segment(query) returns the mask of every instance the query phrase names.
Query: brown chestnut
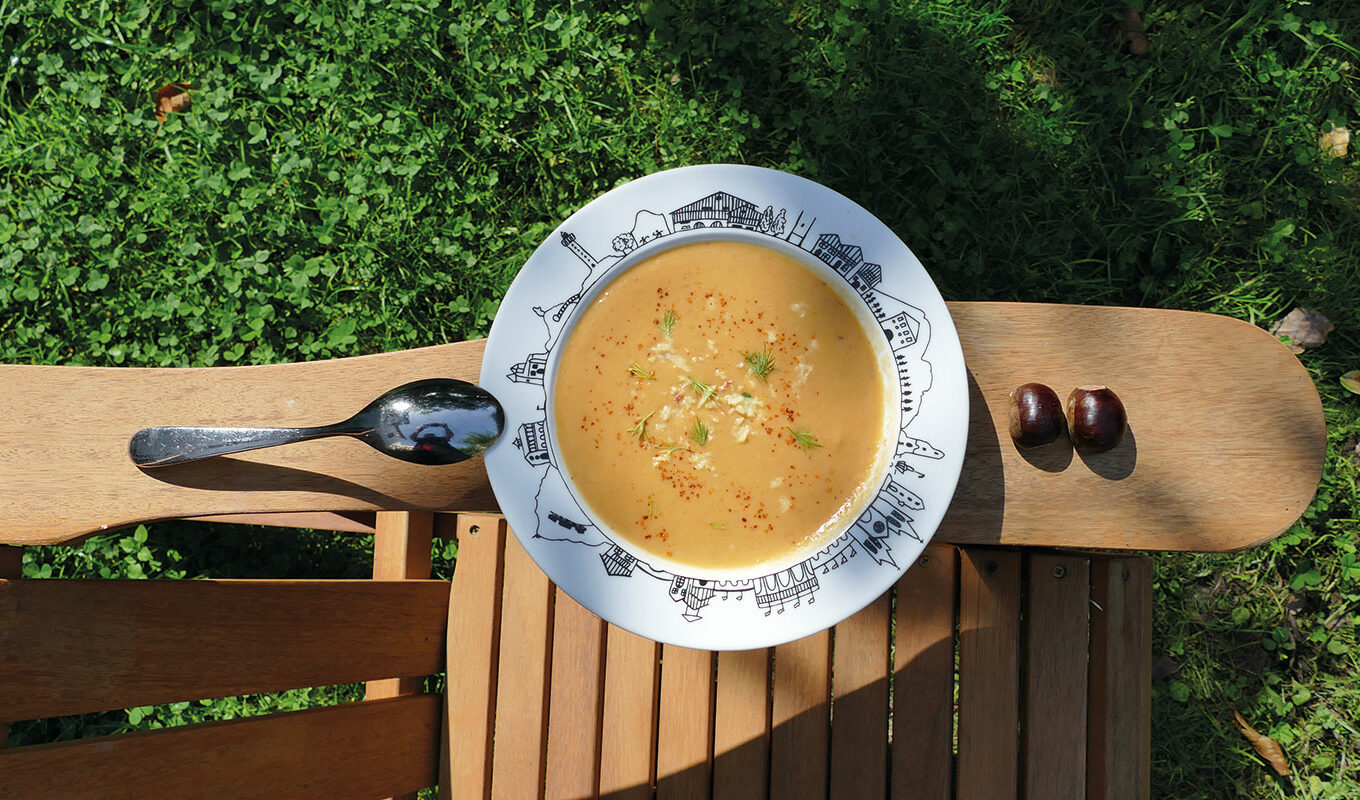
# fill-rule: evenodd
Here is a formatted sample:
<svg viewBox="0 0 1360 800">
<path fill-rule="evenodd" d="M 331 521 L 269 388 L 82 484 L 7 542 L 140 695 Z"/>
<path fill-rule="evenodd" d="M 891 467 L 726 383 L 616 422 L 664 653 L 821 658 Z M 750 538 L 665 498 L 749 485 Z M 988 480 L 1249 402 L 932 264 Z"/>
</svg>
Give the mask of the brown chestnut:
<svg viewBox="0 0 1360 800">
<path fill-rule="evenodd" d="M 1116 446 L 1122 439 L 1127 429 L 1127 419 L 1124 406 L 1116 394 L 1106 386 L 1089 385 L 1076 387 L 1067 398 L 1066 413 L 1070 436 L 1074 445 L 1082 451 L 1093 453 L 1103 452 Z"/>
<path fill-rule="evenodd" d="M 1029 448 L 1044 445 L 1055 441 L 1061 434 L 1066 426 L 1060 399 L 1050 387 L 1039 383 L 1027 383 L 1016 388 L 1010 393 L 1009 422 L 1010 435 L 1018 446 Z"/>
</svg>

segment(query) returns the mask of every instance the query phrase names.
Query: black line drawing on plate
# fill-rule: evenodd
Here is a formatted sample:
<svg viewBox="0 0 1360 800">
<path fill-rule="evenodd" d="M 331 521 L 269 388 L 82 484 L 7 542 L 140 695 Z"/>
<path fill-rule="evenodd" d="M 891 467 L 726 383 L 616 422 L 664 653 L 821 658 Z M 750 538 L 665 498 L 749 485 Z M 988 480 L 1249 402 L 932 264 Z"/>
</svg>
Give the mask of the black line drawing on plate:
<svg viewBox="0 0 1360 800">
<path fill-rule="evenodd" d="M 864 510 L 840 537 L 792 567 L 743 581 L 712 581 L 663 571 L 616 543 L 595 525 L 567 484 L 550 452 L 547 416 L 520 425 L 513 443 L 530 469 L 543 469 L 535 502 L 535 538 L 598 549 L 602 572 L 611 580 L 649 579 L 664 582 L 670 600 L 680 606 L 682 619 L 698 622 L 715 597 L 739 602 L 749 597 L 765 617 L 814 603 L 824 577 L 862 555 L 877 564 L 898 569 L 892 545 L 900 537 L 922 542 L 912 525 L 911 513 L 925 510 L 925 500 L 904 482 L 926 477 L 912 462 L 916 459 L 941 460 L 945 454 L 925 440 L 907 435 L 906 430 L 919 411 L 922 397 L 933 385 L 932 367 L 925 357 L 930 341 L 930 324 L 924 310 L 882 291 L 883 266 L 868 259 L 862 248 L 840 232 L 814 231 L 817 219 L 797 210 L 790 223 L 788 209 L 755 203 L 725 191 L 716 191 L 665 214 L 643 208 L 633 213 L 630 228 L 613 234 L 590 235 L 591 244 L 607 255 L 596 257 L 576 232 L 562 231 L 557 242 L 586 270 L 575 293 L 553 304 L 532 309 L 548 329 L 544 347 L 507 366 L 506 380 L 545 392 L 547 362 L 572 309 L 599 279 L 621 260 L 649 244 L 681 232 L 715 228 L 736 228 L 784 239 L 827 264 L 861 298 L 879 324 L 897 366 L 902 400 L 899 437 L 889 475 Z"/>
<path fill-rule="evenodd" d="M 507 378 L 513 382 L 520 383 L 528 383 L 542 386 L 545 378 L 548 353 L 532 353 L 524 361 L 513 364 L 507 374 Z"/>
</svg>

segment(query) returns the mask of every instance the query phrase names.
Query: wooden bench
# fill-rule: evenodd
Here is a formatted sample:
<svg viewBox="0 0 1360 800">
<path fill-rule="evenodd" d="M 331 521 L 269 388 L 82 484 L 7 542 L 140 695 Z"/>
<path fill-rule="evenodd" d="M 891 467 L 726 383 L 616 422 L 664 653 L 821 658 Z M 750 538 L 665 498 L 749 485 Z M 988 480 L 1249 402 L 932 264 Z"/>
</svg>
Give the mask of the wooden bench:
<svg viewBox="0 0 1360 800">
<path fill-rule="evenodd" d="M 0 722 L 309 686 L 369 681 L 368 699 L 360 703 L 156 731 L 0 750 L 0 797 L 398 797 L 438 783 L 446 797 L 1149 797 L 1151 562 L 1142 555 L 1085 553 L 1070 547 L 1225 550 L 1269 539 L 1299 515 L 1322 467 L 1320 404 L 1309 379 L 1285 350 L 1259 330 L 1217 316 L 1126 309 L 954 304 L 974 382 L 968 462 L 949 516 L 926 555 L 890 592 L 832 630 L 765 651 L 711 653 L 663 646 L 607 625 L 557 590 L 529 559 L 498 514 L 362 510 L 445 491 L 440 507 L 474 507 L 486 484 L 475 468 L 457 483 L 456 498 L 418 471 L 399 481 L 356 449 L 318 478 L 334 443 L 265 452 L 167 487 L 132 471 L 104 452 L 156 414 L 117 406 L 121 391 L 133 398 L 134 370 L 1 367 L 16 410 L 45 398 L 49 406 L 0 431 L 0 480 L 29 490 L 32 513 L 0 504 L 0 542 L 64 541 L 99 527 L 98 521 L 309 509 L 313 512 L 230 519 L 373 532 L 375 581 L 0 581 Z M 1060 387 L 1086 382 L 1094 369 L 1125 376 L 1135 439 L 1103 461 L 1018 454 L 1003 432 L 1005 392 L 1034 379 Z M 88 406 L 96 389 L 108 441 L 96 440 L 83 487 L 69 466 L 22 454 L 20 426 Z M 317 402 L 342 407 L 460 345 L 305 366 Z M 278 366 L 235 369 L 231 385 L 215 389 L 207 370 L 176 370 L 194 388 L 191 398 L 166 401 L 212 406 L 260 380 L 284 397 L 265 396 L 241 421 L 287 423 L 291 405 Z M 452 583 L 428 580 L 431 536 L 457 537 L 457 567 Z M 1061 334 L 1070 337 L 1060 366 L 1025 367 Z M 1211 381 L 1224 396 L 1209 409 L 1176 387 Z M 18 577 L 18 547 L 0 547 L 0 576 Z M 444 698 L 419 693 L 426 675 L 447 671 Z M 62 507 L 55 486 L 108 499 Z M 123 478 L 139 508 L 108 488 Z M 334 470 L 359 490 L 337 493 Z"/>
<path fill-rule="evenodd" d="M 374 580 L 0 581 L 0 719 L 27 719 L 369 679 L 368 701 L 329 708 L 0 751 L 0 797 L 377 797 L 406 794 L 438 782 L 457 797 L 580 797 L 711 797 L 1007 797 L 1147 797 L 1152 601 L 1148 558 L 934 546 L 891 592 L 831 631 L 768 650 L 714 653 L 659 645 L 602 622 L 552 586 L 495 515 L 379 513 Z M 458 567 L 452 584 L 428 580 L 430 533 L 459 539 Z M 420 694 L 421 677 L 448 667 L 448 698 Z"/>
</svg>

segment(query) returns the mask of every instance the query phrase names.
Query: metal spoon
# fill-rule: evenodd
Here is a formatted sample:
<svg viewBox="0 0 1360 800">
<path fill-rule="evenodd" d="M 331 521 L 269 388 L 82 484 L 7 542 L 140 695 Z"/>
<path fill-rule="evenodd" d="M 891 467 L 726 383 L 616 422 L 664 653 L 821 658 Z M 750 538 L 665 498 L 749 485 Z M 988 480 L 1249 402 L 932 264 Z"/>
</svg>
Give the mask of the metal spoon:
<svg viewBox="0 0 1360 800">
<path fill-rule="evenodd" d="M 145 469 L 331 436 L 352 436 L 397 459 L 424 465 L 454 464 L 484 452 L 498 439 L 505 425 L 505 414 L 498 400 L 483 388 L 457 379 L 427 379 L 406 384 L 385 393 L 348 420 L 328 426 L 297 428 L 202 427 L 153 427 L 138 431 L 129 442 L 129 453 L 134 463 Z"/>
</svg>

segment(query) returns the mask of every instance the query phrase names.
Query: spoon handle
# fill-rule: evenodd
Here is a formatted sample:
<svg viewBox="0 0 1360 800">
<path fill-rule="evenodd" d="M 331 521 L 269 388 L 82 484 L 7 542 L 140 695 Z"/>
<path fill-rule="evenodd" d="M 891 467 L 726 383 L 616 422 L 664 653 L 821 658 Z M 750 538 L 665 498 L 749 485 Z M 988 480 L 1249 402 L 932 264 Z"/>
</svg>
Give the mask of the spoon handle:
<svg viewBox="0 0 1360 800">
<path fill-rule="evenodd" d="M 338 435 L 352 435 L 363 431 L 346 425 L 330 425 L 321 427 L 288 428 L 163 426 L 142 429 L 133 436 L 129 445 L 129 454 L 136 465 L 143 468 L 154 468 L 274 446 Z"/>
</svg>

